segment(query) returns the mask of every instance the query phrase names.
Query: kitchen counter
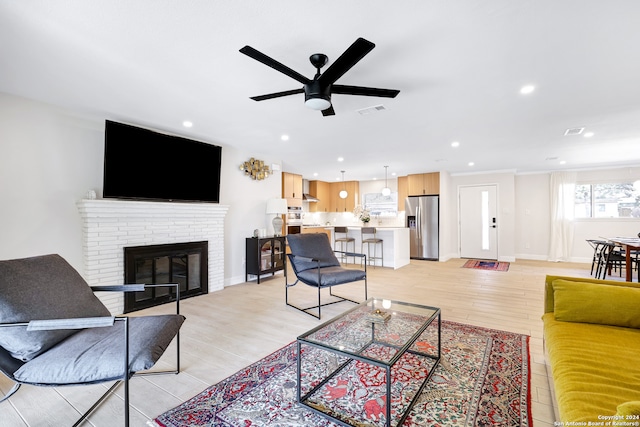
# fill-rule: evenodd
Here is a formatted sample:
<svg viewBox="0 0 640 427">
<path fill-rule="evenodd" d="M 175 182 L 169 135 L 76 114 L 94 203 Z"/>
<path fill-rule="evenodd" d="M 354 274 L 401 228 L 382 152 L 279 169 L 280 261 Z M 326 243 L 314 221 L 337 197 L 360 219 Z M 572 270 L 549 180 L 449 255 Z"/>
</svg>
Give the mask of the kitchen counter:
<svg viewBox="0 0 640 427">
<path fill-rule="evenodd" d="M 410 251 L 409 228 L 405 227 L 376 227 L 376 236 L 384 241 L 383 248 L 384 267 L 389 267 L 397 269 L 409 264 L 410 260 Z M 361 226 L 348 226 L 348 236 L 355 239 L 355 252 L 360 254 L 362 250 L 361 241 Z M 375 260 L 378 266 L 380 265 L 380 260 Z M 333 226 L 322 227 L 329 228 L 333 231 Z M 354 262 L 353 259 L 348 259 L 347 262 Z M 363 253 L 367 252 L 366 245 Z M 351 251 L 351 244 L 349 244 L 349 251 Z M 371 247 L 371 252 L 373 255 L 373 247 Z"/>
</svg>

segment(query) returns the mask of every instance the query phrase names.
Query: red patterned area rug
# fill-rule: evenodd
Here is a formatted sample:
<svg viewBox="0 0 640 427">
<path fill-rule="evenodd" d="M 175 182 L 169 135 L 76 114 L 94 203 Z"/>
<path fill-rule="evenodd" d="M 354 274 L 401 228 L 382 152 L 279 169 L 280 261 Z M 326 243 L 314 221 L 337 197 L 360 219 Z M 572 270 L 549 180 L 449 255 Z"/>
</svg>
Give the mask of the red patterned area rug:
<svg viewBox="0 0 640 427">
<path fill-rule="evenodd" d="M 498 271 L 508 271 L 510 263 L 508 262 L 487 261 L 483 260 L 468 260 L 463 266 L 463 268 L 469 268 L 485 270 Z"/>
<path fill-rule="evenodd" d="M 478 426 L 531 427 L 529 336 L 442 321 L 442 359 L 411 411 L 403 426 L 418 426 L 467 427 Z M 297 369 L 296 344 L 292 343 L 225 379 L 175 408 L 161 415 L 154 420 L 156 426 L 167 427 L 208 426 L 219 427 L 296 426 L 339 427 L 335 423 L 296 403 Z M 371 426 L 384 425 L 386 407 L 384 370 L 353 361 L 340 375 L 325 384 L 320 392 L 326 401 L 340 400 L 342 411 L 352 420 L 359 420 L 358 426 Z M 409 355 L 400 359 L 392 371 L 392 387 L 397 390 L 414 389 L 416 381 L 428 374 L 429 367 Z M 343 361 L 308 346 L 302 346 L 305 378 L 314 376 L 318 371 L 334 368 Z M 392 413 L 401 403 L 392 399 Z M 428 339 L 422 343 L 427 346 L 433 341 Z"/>
</svg>

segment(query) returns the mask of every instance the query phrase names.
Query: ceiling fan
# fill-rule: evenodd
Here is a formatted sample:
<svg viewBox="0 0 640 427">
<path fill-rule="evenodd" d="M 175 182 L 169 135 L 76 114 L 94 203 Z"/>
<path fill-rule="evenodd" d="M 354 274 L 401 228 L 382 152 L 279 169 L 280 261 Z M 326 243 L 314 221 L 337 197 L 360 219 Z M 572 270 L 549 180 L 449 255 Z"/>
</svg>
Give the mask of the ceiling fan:
<svg viewBox="0 0 640 427">
<path fill-rule="evenodd" d="M 376 44 L 359 37 L 344 53 L 321 74 L 321 68 L 328 62 L 328 57 L 324 54 L 319 53 L 311 55 L 309 59 L 317 71 L 313 79 L 309 79 L 288 67 L 253 48 L 249 46 L 243 47 L 240 52 L 290 77 L 303 84 L 302 88 L 252 97 L 256 102 L 300 93 L 305 93 L 305 105 L 312 109 L 322 111 L 323 116 L 336 115 L 331 102 L 331 94 L 371 96 L 393 98 L 401 91 L 395 90 L 356 86 L 339 85 L 333 84 L 373 49 Z"/>
</svg>

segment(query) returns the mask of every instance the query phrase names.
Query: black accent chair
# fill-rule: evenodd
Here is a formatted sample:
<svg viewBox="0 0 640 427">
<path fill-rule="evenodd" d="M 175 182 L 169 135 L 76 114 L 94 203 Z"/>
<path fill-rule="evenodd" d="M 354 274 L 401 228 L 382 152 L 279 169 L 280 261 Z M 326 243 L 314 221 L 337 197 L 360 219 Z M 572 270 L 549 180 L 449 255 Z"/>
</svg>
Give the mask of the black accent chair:
<svg viewBox="0 0 640 427">
<path fill-rule="evenodd" d="M 308 234 L 293 234 L 287 236 L 290 252 L 288 256 L 290 264 L 296 277 L 296 281 L 290 285 L 288 277 L 285 273 L 285 300 L 287 305 L 295 308 L 319 319 L 321 318 L 321 307 L 345 301 L 349 301 L 358 304 L 359 302 L 333 293 L 331 287 L 357 281 L 364 281 L 364 302 L 367 298 L 367 280 L 366 255 L 352 252 L 344 252 L 345 256 L 364 258 L 364 270 L 353 268 L 342 268 L 335 254 L 341 251 L 334 252 L 328 238 L 325 233 L 310 233 Z M 299 281 L 317 289 L 317 305 L 305 308 L 298 307 L 289 302 L 289 288 L 295 286 Z M 325 303 L 321 303 L 321 292 L 322 288 L 329 288 L 330 297 L 338 298 Z M 317 316 L 313 311 L 317 310 Z"/>
<path fill-rule="evenodd" d="M 592 239 L 586 239 L 587 243 L 592 247 L 593 251 L 592 261 L 591 268 L 591 275 L 594 275 L 594 268 L 596 272 L 596 277 L 600 276 L 599 275 L 600 264 L 604 254 L 604 249 L 607 243 L 607 241 Z"/>
<path fill-rule="evenodd" d="M 600 260 L 597 268 L 596 277 L 604 280 L 607 276 L 611 274 L 612 269 L 619 272 L 619 276 L 622 277 L 622 270 L 626 263 L 626 259 L 625 255 L 619 246 L 610 242 L 604 242 L 602 246 Z"/>
<path fill-rule="evenodd" d="M 120 384 L 124 382 L 124 425 L 129 427 L 129 380 L 133 375 L 150 368 L 155 364 L 175 337 L 177 341 L 176 370 L 152 373 L 179 373 L 179 330 L 185 319 L 179 312 L 179 286 L 175 284 L 167 285 L 131 285 L 90 287 L 72 266 L 58 255 L 44 255 L 30 258 L 0 261 L 0 371 L 16 383 L 0 402 L 14 394 L 22 384 L 38 386 L 57 386 L 91 384 L 116 381 L 113 385 L 73 426 L 79 426 Z M 176 314 L 133 317 L 112 316 L 93 291 L 142 291 L 147 287 L 174 286 L 176 295 Z"/>
</svg>

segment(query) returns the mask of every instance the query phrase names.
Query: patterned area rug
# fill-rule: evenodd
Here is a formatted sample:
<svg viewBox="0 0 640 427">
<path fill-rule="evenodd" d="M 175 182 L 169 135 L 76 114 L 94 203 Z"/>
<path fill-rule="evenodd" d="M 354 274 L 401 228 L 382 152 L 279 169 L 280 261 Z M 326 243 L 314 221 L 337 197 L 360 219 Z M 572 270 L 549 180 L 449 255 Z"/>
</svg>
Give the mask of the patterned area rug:
<svg viewBox="0 0 640 427">
<path fill-rule="evenodd" d="M 468 260 L 463 266 L 463 268 L 469 268 L 486 270 L 497 271 L 508 271 L 510 263 L 508 262 L 487 261 L 479 260 Z"/>
<path fill-rule="evenodd" d="M 530 407 L 530 377 L 528 336 L 442 321 L 442 359 L 403 426 L 491 426 L 532 427 Z M 155 419 L 155 425 L 163 427 L 212 426 L 217 427 L 300 426 L 338 427 L 336 423 L 318 415 L 296 403 L 296 344 L 292 343 L 236 373 Z M 386 400 L 381 390 L 385 385 L 385 377 L 380 369 L 357 362 L 351 362 L 344 374 L 327 383 L 320 393 L 326 401 L 343 400 L 342 410 L 349 413 L 349 418 L 363 420 L 357 425 L 384 425 L 384 419 Z M 428 367 L 416 357 L 409 355 L 397 363 L 392 371 L 393 388 L 411 388 L 415 382 L 428 373 Z M 314 371 L 336 367 L 341 361 L 309 346 L 303 346 L 303 372 L 313 378 Z M 428 337 L 421 337 L 419 343 L 429 348 Z M 392 399 L 392 414 L 400 403 Z"/>
</svg>

